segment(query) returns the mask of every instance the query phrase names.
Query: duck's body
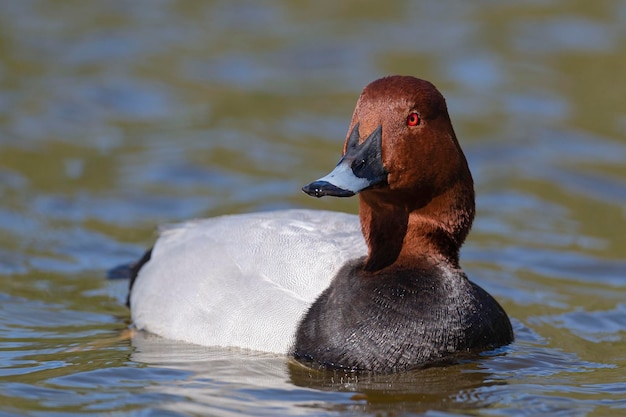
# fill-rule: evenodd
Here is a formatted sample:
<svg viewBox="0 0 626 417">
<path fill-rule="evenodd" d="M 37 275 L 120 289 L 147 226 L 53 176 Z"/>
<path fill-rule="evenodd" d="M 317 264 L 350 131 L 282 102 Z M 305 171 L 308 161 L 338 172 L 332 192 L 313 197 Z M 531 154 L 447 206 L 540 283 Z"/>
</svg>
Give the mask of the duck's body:
<svg viewBox="0 0 626 417">
<path fill-rule="evenodd" d="M 344 264 L 350 260 L 364 256 L 367 251 L 357 216 L 343 213 L 312 210 L 286 210 L 271 212 L 224 216 L 169 226 L 163 230 L 152 252 L 150 261 L 143 266 L 131 292 L 132 320 L 137 327 L 168 338 L 209 346 L 230 346 L 286 354 L 293 345 L 298 324 L 307 310 Z"/>
<path fill-rule="evenodd" d="M 428 82 L 411 77 L 396 76 L 379 79 L 366 87 L 358 100 L 340 162 L 330 174 L 302 188 L 308 195 L 346 197 L 359 193 L 359 228 L 356 218 L 345 214 L 304 210 L 224 217 L 182 224 L 163 233 L 151 254 L 141 261 L 130 296 L 131 313 L 136 326 L 166 337 L 207 345 L 231 346 L 291 354 L 300 360 L 324 366 L 392 373 L 451 358 L 457 355 L 504 345 L 514 340 L 508 315 L 488 293 L 468 280 L 459 265 L 459 251 L 474 219 L 474 194 L 472 177 L 452 127 L 443 96 Z"/>
</svg>

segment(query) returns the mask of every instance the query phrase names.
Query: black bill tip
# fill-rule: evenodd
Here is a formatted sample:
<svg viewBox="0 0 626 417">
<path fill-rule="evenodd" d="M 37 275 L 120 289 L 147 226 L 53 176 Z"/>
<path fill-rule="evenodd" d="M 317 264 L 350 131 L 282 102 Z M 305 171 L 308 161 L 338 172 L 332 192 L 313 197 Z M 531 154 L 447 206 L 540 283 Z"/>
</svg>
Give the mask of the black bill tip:
<svg viewBox="0 0 626 417">
<path fill-rule="evenodd" d="M 302 187 L 302 191 L 311 196 L 318 197 L 328 196 L 343 197 L 350 197 L 355 195 L 355 193 L 349 190 L 346 190 L 336 186 L 326 181 L 316 181 Z"/>
</svg>

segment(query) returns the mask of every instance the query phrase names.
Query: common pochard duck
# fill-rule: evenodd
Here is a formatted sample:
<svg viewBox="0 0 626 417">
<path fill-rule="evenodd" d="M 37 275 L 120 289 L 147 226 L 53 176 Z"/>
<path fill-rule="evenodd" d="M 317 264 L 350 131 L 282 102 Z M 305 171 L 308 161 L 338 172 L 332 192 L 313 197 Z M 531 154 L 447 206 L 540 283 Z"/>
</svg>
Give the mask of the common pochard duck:
<svg viewBox="0 0 626 417">
<path fill-rule="evenodd" d="M 515 338 L 507 314 L 492 296 L 467 278 L 459 265 L 459 250 L 471 227 L 475 211 L 473 181 L 468 165 L 455 135 L 443 96 L 430 82 L 407 76 L 390 76 L 368 84 L 358 99 L 340 160 L 332 172 L 302 188 L 308 195 L 348 197 L 359 194 L 359 215 L 310 210 L 291 210 L 226 216 L 188 222 L 165 228 L 154 246 L 135 266 L 129 299 L 134 326 L 164 337 L 203 345 L 231 347 L 287 354 L 310 366 L 388 373 L 403 371 L 506 345 Z"/>
</svg>

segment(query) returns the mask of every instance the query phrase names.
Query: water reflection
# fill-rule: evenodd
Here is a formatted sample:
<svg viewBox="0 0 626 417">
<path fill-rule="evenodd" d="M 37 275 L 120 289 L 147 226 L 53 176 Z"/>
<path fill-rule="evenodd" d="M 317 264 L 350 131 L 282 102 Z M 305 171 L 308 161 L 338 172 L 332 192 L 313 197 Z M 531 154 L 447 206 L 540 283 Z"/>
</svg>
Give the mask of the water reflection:
<svg viewBox="0 0 626 417">
<path fill-rule="evenodd" d="M 283 356 L 227 349 L 209 348 L 171 341 L 143 333 L 139 333 L 131 340 L 135 349 L 132 357 L 134 361 L 147 364 L 156 369 L 166 368 L 175 371 L 175 382 L 150 388 L 171 398 L 178 396 L 192 397 L 194 405 L 166 401 L 160 405 L 165 408 L 203 411 L 222 410 L 249 402 L 251 407 L 262 408 L 291 406 L 335 411 L 392 412 L 407 411 L 417 412 L 431 409 L 473 409 L 488 406 L 486 399 L 471 398 L 472 392 L 478 388 L 505 384 L 483 370 L 478 361 L 468 361 L 464 364 L 429 368 L 400 374 L 379 376 L 362 374 L 313 370 Z M 230 392 L 226 397 L 222 396 L 224 389 L 216 390 L 216 386 L 231 387 Z"/>
<path fill-rule="evenodd" d="M 294 385 L 331 392 L 352 392 L 350 409 L 370 413 L 383 412 L 392 414 L 396 412 L 423 412 L 429 410 L 468 410 L 489 407 L 488 401 L 472 398 L 472 392 L 481 387 L 486 387 L 505 383 L 501 381 L 494 381 L 488 373 L 478 371 L 480 364 L 474 360 L 467 363 L 422 369 L 393 375 L 359 375 L 334 372 L 313 371 L 293 362 L 289 363 L 290 380 Z M 346 408 L 346 404 L 327 404 L 323 409 L 340 411 Z"/>
</svg>

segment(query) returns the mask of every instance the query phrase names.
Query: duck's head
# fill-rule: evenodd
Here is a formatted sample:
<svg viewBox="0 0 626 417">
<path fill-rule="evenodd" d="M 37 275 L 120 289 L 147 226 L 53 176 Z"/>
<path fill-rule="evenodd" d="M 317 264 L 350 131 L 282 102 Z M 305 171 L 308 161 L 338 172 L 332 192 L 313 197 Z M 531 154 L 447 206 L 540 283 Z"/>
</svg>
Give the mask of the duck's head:
<svg viewBox="0 0 626 417">
<path fill-rule="evenodd" d="M 342 157 L 334 170 L 327 175 L 303 187 L 304 192 L 315 197 L 330 196 L 346 197 L 361 193 L 361 220 L 366 216 L 372 217 L 372 211 L 385 212 L 384 207 L 395 210 L 393 215 L 398 218 L 398 211 L 417 213 L 424 222 L 434 223 L 454 240 L 457 251 L 470 228 L 474 213 L 474 201 L 473 182 L 466 160 L 456 138 L 448 113 L 444 97 L 430 82 L 408 76 L 392 76 L 375 80 L 364 89 L 358 100 L 344 146 Z M 364 223 L 364 229 L 370 227 Z"/>
<path fill-rule="evenodd" d="M 345 143 L 342 158 L 331 173 L 303 187 L 305 193 L 318 197 L 326 196 L 349 197 L 365 190 L 377 189 L 392 192 L 419 192 L 441 190 L 461 176 L 470 174 L 466 162 L 455 136 L 448 114 L 444 98 L 430 82 L 408 76 L 391 76 L 374 81 L 364 89 L 357 103 Z"/>
</svg>

